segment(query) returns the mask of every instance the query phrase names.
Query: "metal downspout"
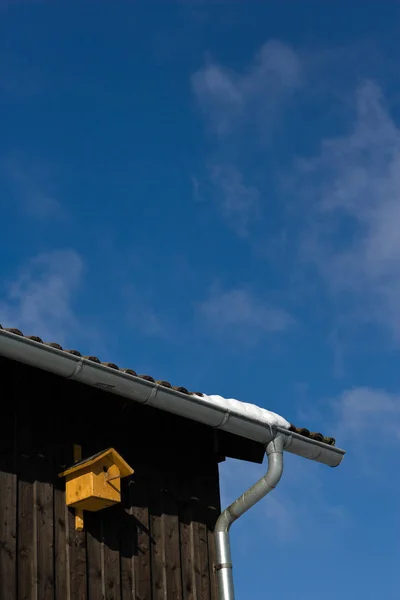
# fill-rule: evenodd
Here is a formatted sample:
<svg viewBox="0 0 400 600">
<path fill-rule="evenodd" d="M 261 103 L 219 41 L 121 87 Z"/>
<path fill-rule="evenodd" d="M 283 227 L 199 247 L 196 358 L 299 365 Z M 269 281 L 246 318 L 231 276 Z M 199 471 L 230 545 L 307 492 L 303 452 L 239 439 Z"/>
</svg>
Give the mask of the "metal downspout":
<svg viewBox="0 0 400 600">
<path fill-rule="evenodd" d="M 218 577 L 219 593 L 220 600 L 234 600 L 234 590 L 231 554 L 229 532 L 231 525 L 235 521 L 274 489 L 280 480 L 283 470 L 283 453 L 284 441 L 282 436 L 279 434 L 266 446 L 266 452 L 268 459 L 268 470 L 264 476 L 241 496 L 222 512 L 217 521 L 215 528 L 216 558 L 217 560 L 216 568 Z"/>
</svg>

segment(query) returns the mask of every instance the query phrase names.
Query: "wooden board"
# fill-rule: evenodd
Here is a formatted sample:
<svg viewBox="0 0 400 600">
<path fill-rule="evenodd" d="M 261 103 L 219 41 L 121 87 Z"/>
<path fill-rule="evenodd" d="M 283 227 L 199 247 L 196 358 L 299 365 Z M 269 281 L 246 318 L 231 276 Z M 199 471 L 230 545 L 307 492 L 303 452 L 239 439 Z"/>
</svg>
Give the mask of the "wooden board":
<svg viewBox="0 0 400 600">
<path fill-rule="evenodd" d="M 167 471 L 164 483 L 162 513 L 161 521 L 162 525 L 162 539 L 164 556 L 163 560 L 165 572 L 166 592 L 167 598 L 173 598 L 177 600 L 182 600 L 182 583 L 181 560 L 179 529 L 180 528 L 179 519 L 180 505 L 178 491 L 178 477 L 176 473 Z"/>
<path fill-rule="evenodd" d="M 120 539 L 119 541 L 120 530 L 119 526 L 121 515 L 121 506 L 116 506 L 107 509 L 101 512 L 103 532 L 104 566 L 105 596 L 105 600 L 120 600 L 121 596 L 120 550 Z"/>
<path fill-rule="evenodd" d="M 70 596 L 70 568 L 68 546 L 68 511 L 65 501 L 65 483 L 62 479 L 54 480 L 53 494 L 54 492 L 54 557 L 55 579 L 55 600 L 69 600 Z M 54 472 L 59 472 L 66 463 L 69 453 L 65 445 L 59 442 L 54 445 L 53 452 L 53 462 Z"/>
<path fill-rule="evenodd" d="M 17 480 L 15 458 L 15 450 L 16 416 L 12 404 L 5 403 L 3 417 L 6 422 L 6 426 L 3 430 L 0 440 L 0 598 L 16 599 L 17 589 L 16 555 L 17 549 Z"/>
<path fill-rule="evenodd" d="M 105 594 L 104 583 L 104 554 L 103 545 L 102 516 L 100 513 L 85 513 L 84 521 L 85 525 L 87 545 L 87 566 L 88 588 L 88 600 L 103 599 Z"/>
<path fill-rule="evenodd" d="M 148 484 L 149 474 L 146 468 L 142 467 L 137 469 L 135 474 L 129 487 L 132 509 L 131 513 L 134 521 L 134 572 L 135 600 L 152 600 L 152 581 L 151 558 L 151 541 L 149 507 L 149 488 Z"/>
<path fill-rule="evenodd" d="M 121 490 L 122 501 L 119 525 L 120 549 L 121 596 L 121 600 L 136 600 L 135 589 L 134 564 L 137 544 L 137 531 L 136 524 L 134 520 L 131 493 L 131 489 L 133 482 L 132 477 L 121 480 L 122 485 Z"/>
<path fill-rule="evenodd" d="M 29 425 L 31 420 L 30 414 L 21 410 L 18 414 L 18 498 L 17 521 L 18 532 L 17 537 L 17 567 L 18 585 L 17 596 L 18 600 L 38 600 L 37 589 L 37 575 L 36 570 L 37 560 L 36 534 L 34 505 L 35 495 L 34 451 L 32 439 L 33 432 Z"/>
</svg>

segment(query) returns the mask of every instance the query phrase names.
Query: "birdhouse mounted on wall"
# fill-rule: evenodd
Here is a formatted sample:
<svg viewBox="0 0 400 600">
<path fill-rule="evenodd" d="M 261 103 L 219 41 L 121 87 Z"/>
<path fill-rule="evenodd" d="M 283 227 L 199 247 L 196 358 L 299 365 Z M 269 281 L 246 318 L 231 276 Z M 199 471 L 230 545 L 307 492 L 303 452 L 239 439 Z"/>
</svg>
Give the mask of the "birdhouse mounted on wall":
<svg viewBox="0 0 400 600">
<path fill-rule="evenodd" d="M 65 477 L 66 483 L 66 504 L 80 512 L 84 510 L 89 511 L 98 511 L 113 505 L 121 501 L 121 478 L 131 475 L 134 471 L 118 453 L 113 447 L 79 461 L 63 472 L 58 477 Z"/>
</svg>

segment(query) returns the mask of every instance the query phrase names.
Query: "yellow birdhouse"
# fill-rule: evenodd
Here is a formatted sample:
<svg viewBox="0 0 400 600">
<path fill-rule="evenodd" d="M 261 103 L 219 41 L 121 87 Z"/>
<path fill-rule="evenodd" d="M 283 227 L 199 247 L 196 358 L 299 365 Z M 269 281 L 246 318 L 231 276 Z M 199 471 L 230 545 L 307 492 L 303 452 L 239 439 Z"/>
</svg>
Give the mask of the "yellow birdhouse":
<svg viewBox="0 0 400 600">
<path fill-rule="evenodd" d="M 121 502 L 121 478 L 131 475 L 134 471 L 112 447 L 76 463 L 58 476 L 66 478 L 66 504 L 80 511 L 98 511 L 117 503 Z"/>
</svg>

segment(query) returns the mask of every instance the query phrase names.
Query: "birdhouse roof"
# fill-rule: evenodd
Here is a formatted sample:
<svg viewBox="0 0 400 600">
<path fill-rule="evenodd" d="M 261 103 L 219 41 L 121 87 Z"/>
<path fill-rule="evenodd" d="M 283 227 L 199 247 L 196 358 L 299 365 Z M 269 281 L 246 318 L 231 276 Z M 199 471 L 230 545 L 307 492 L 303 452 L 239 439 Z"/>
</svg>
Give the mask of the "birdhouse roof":
<svg viewBox="0 0 400 600">
<path fill-rule="evenodd" d="M 109 448 L 99 452 L 75 463 L 63 472 L 59 474 L 59 477 L 64 477 L 80 470 L 94 465 L 98 462 L 103 460 L 107 457 L 111 458 L 112 461 L 119 469 L 121 477 L 125 477 L 131 475 L 134 471 L 114 448 Z"/>
</svg>

